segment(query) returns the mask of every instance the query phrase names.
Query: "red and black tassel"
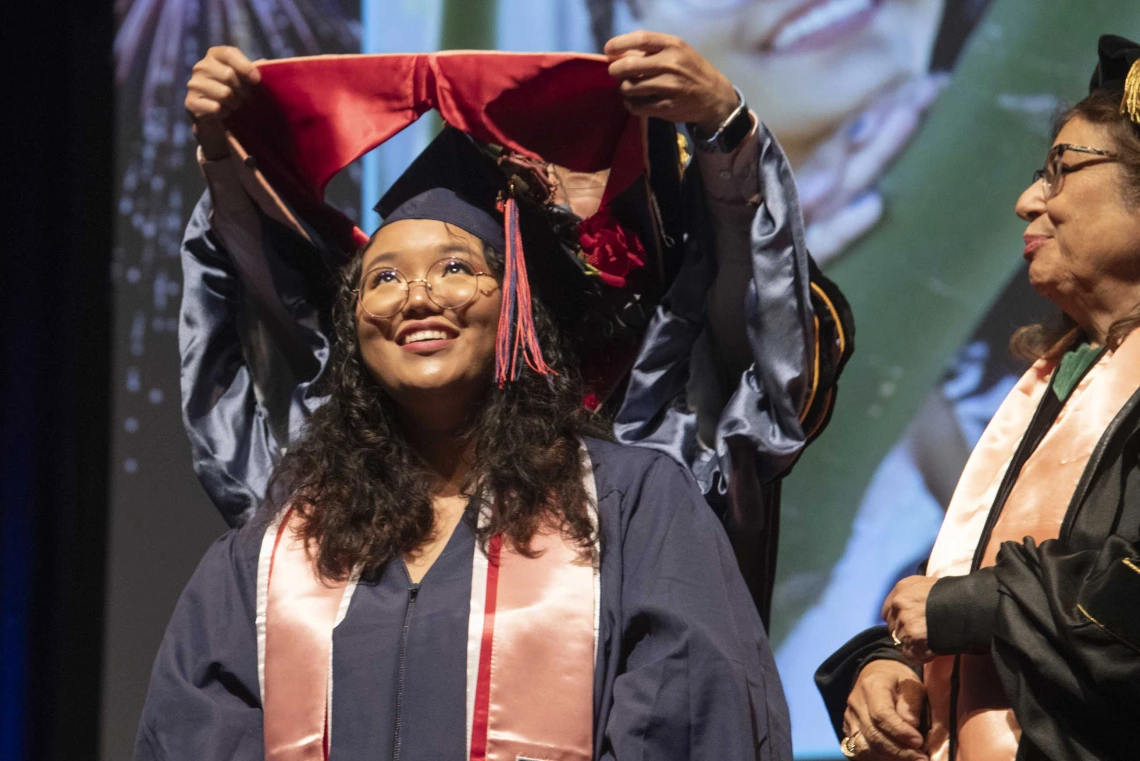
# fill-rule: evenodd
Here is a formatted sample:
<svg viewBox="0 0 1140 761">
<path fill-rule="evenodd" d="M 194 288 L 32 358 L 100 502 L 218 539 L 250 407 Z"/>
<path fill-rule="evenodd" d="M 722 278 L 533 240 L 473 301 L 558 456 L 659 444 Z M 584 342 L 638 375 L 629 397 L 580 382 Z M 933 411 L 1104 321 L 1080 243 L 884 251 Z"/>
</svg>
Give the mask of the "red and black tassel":
<svg viewBox="0 0 1140 761">
<path fill-rule="evenodd" d="M 499 209 L 503 212 L 506 245 L 502 291 L 502 307 L 498 325 L 496 349 L 496 379 L 501 389 L 507 382 L 517 380 L 521 371 L 520 357 L 535 372 L 542 375 L 558 375 L 544 362 L 534 323 L 530 290 L 524 256 L 523 244 L 518 222 L 518 205 L 514 198 L 509 195 L 499 200 Z"/>
</svg>

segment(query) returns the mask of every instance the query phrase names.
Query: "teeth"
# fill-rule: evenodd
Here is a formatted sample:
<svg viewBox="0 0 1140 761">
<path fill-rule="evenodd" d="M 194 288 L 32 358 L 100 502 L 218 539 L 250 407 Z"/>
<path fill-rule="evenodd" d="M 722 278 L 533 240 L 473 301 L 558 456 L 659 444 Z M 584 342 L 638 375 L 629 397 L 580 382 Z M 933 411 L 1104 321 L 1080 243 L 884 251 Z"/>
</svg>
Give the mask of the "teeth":
<svg viewBox="0 0 1140 761">
<path fill-rule="evenodd" d="M 449 337 L 444 331 L 438 330 L 419 330 L 407 335 L 404 339 L 403 344 L 408 344 L 425 341 L 434 340 L 445 340 Z"/>
<path fill-rule="evenodd" d="M 844 21 L 871 8 L 874 0 L 830 0 L 784 26 L 772 42 L 771 49 L 778 50 L 789 47 L 810 35 L 818 33 L 830 26 Z"/>
</svg>

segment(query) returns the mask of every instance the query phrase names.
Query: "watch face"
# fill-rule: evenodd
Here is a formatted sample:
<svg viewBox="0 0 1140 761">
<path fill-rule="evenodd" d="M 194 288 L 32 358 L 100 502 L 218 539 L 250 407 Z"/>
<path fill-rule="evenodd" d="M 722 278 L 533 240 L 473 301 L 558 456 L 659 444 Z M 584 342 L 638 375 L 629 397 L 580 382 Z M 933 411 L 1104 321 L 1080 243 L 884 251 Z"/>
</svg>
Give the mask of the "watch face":
<svg viewBox="0 0 1140 761">
<path fill-rule="evenodd" d="M 734 151 L 749 133 L 752 127 L 752 121 L 750 113 L 742 99 L 738 110 L 722 128 L 715 137 L 719 149 L 728 152 Z"/>
<path fill-rule="evenodd" d="M 708 152 L 725 153 L 732 152 L 743 140 L 751 130 L 752 126 L 751 115 L 742 94 L 737 88 L 739 103 L 737 107 L 721 125 L 715 134 L 707 138 L 699 135 L 696 123 L 687 124 L 689 132 L 694 144 L 700 149 Z"/>
</svg>

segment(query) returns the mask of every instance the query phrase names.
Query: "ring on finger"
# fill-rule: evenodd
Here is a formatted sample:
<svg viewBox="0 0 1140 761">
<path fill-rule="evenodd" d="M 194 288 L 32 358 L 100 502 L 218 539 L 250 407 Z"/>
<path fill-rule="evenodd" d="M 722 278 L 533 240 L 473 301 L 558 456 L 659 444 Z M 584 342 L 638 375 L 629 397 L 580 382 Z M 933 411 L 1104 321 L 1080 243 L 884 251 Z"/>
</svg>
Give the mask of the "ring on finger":
<svg viewBox="0 0 1140 761">
<path fill-rule="evenodd" d="M 841 740 L 840 749 L 843 755 L 847 758 L 855 758 L 856 754 L 856 748 L 854 739 L 859 733 L 858 731 L 850 736 L 846 736 Z"/>
<path fill-rule="evenodd" d="M 892 630 L 890 634 L 893 643 L 895 647 L 900 647 L 903 645 L 903 641 L 899 638 L 896 631 Z"/>
</svg>

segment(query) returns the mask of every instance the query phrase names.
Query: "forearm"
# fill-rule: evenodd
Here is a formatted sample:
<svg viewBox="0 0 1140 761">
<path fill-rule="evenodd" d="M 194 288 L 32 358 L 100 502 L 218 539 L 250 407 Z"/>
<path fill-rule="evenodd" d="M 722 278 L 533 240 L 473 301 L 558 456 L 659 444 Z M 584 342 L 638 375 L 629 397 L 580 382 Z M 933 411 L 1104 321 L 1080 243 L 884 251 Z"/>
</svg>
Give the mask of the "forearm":
<svg viewBox="0 0 1140 761">
<path fill-rule="evenodd" d="M 264 495 L 264 483 L 271 468 L 276 446 L 260 412 L 243 349 L 239 328 L 243 291 L 229 255 L 212 232 L 208 221 L 210 206 L 208 195 L 200 201 L 190 220 L 182 246 L 183 284 L 179 337 L 183 420 L 189 441 L 194 469 L 202 484 L 227 522 L 234 526 L 246 520 Z"/>
<path fill-rule="evenodd" d="M 712 153 L 698 150 L 695 159 L 704 189 L 715 245 L 716 277 L 707 295 L 708 328 L 725 369 L 730 376 L 737 377 L 752 363 L 752 354 L 742 313 L 746 294 L 753 276 L 751 232 L 753 219 L 760 201 L 760 185 L 757 167 L 760 146 L 758 125 L 753 116 L 754 126 L 750 133 L 732 153 Z"/>
<path fill-rule="evenodd" d="M 751 271 L 742 303 L 722 305 L 725 310 L 740 309 L 737 325 L 746 331 L 751 363 L 737 381 L 735 391 L 722 412 L 717 440 L 726 440 L 732 436 L 745 436 L 764 453 L 762 479 L 766 481 L 784 474 L 800 453 L 809 435 L 803 424 L 815 390 L 825 396 L 827 389 L 816 389 L 816 361 L 821 347 L 817 339 L 816 314 L 812 299 L 811 263 L 805 246 L 803 224 L 790 167 L 775 138 L 761 124 L 756 172 L 760 175 L 761 198 L 750 225 L 750 249 Z"/>
<path fill-rule="evenodd" d="M 286 375 L 300 381 L 314 378 L 320 364 L 321 346 L 328 345 L 313 305 L 324 301 L 320 290 L 328 286 L 329 251 L 323 240 L 303 225 L 258 169 L 256 161 L 231 137 L 228 157 L 217 161 L 206 160 L 204 151 L 199 151 L 199 164 L 207 183 L 213 207 L 209 219 L 211 230 L 225 248 L 247 296 L 245 306 L 254 320 L 258 341 L 270 348 L 264 354 L 283 360 L 289 371 Z M 261 386 L 279 385 L 280 368 L 266 370 L 265 364 L 248 357 Z"/>
<path fill-rule="evenodd" d="M 267 242 L 264 238 L 263 220 L 278 223 L 308 240 L 308 234 L 256 169 L 255 162 L 241 151 L 236 141 L 230 155 L 219 160 L 207 160 L 204 150 L 200 149 L 198 159 L 212 199 L 211 227 L 231 256 L 237 273 L 253 302 L 263 314 L 275 337 L 290 356 L 305 353 L 292 326 L 294 320 L 284 307 L 266 257 Z"/>
<path fill-rule="evenodd" d="M 754 366 L 758 382 L 782 402 L 780 413 L 793 419 L 801 413 L 811 384 L 812 365 L 809 348 L 815 344 L 809 260 L 794 181 L 788 161 L 769 130 L 757 122 L 750 134 L 732 154 L 697 154 L 714 236 L 717 275 L 708 295 L 708 327 L 729 377 L 739 377 L 739 372 Z"/>
<path fill-rule="evenodd" d="M 292 271 L 285 260 L 285 249 L 302 240 L 283 230 L 246 189 L 255 172 L 236 153 L 220 161 L 200 160 L 209 190 L 189 223 L 183 248 L 184 286 L 181 335 L 183 412 L 196 470 L 203 485 L 231 524 L 241 523 L 261 500 L 280 447 L 288 444 L 320 400 L 310 397 L 310 383 L 324 365 L 328 344 L 308 296 L 309 286 L 302 274 Z"/>
</svg>

